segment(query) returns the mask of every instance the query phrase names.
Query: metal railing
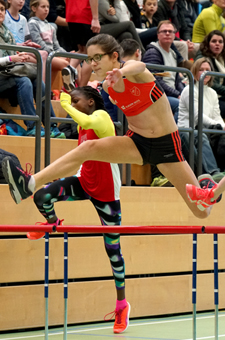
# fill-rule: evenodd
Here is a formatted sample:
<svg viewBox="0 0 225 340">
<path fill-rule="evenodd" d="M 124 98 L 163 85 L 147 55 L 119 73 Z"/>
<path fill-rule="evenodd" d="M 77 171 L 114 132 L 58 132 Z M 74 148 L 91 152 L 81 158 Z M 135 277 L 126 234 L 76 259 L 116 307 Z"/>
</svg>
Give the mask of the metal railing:
<svg viewBox="0 0 225 340">
<path fill-rule="evenodd" d="M 35 172 L 38 172 L 40 170 L 41 150 L 41 132 L 42 110 L 42 105 L 41 107 L 42 99 L 42 59 L 40 54 L 38 50 L 34 48 L 15 45 L 4 44 L 0 44 L 0 49 L 32 53 L 35 55 L 37 62 L 37 79 L 36 102 L 36 116 L 16 114 L 4 113 L 0 113 L 0 118 L 5 119 L 26 120 L 30 120 L 34 121 L 36 125 L 35 146 Z M 7 76 L 6 79 L 7 82 Z M 26 98 L 23 99 L 26 100 Z"/>
</svg>

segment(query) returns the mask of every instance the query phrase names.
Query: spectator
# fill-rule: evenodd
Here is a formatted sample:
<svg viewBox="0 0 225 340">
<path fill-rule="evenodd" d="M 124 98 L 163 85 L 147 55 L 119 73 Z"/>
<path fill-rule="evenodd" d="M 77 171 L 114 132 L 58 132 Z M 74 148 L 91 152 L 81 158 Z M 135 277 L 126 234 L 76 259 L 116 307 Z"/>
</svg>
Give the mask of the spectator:
<svg viewBox="0 0 225 340">
<path fill-rule="evenodd" d="M 28 77 L 17 77 L 11 76 L 6 78 L 5 76 L 1 75 L 0 78 L 0 97 L 4 98 L 8 98 L 10 101 L 14 100 L 14 107 L 18 103 L 20 107 L 22 115 L 28 115 L 35 116 L 36 112 L 34 108 L 33 101 L 36 97 L 36 79 L 31 81 Z M 0 52 L 0 62 L 1 68 L 13 62 L 24 62 L 29 61 L 31 55 L 24 53 L 16 53 L 13 51 L 9 51 L 1 49 Z M 0 43 L 5 44 L 16 45 L 13 35 L 11 33 L 3 23 L 5 16 L 6 4 L 4 0 L 0 0 L 0 10 L 2 14 L 0 17 Z M 36 129 L 34 121 L 29 120 L 24 122 L 27 127 L 27 136 L 35 136 Z M 65 138 L 65 135 L 59 131 L 56 124 L 52 122 L 51 127 L 51 137 L 56 138 Z M 45 95 L 45 85 L 42 81 L 42 121 L 44 124 L 45 112 L 45 103 L 44 99 Z M 51 117 L 55 117 L 55 114 L 51 106 Z M 41 136 L 44 136 L 45 133 L 42 127 Z"/>
<path fill-rule="evenodd" d="M 174 40 L 175 36 L 175 32 L 176 28 L 169 20 L 165 20 L 160 22 L 157 28 L 158 38 L 157 43 L 153 42 L 149 45 L 147 50 L 142 60 L 146 63 L 161 65 L 171 66 L 175 67 L 179 66 L 179 62 L 177 54 L 170 48 Z M 163 77 L 155 76 L 161 86 L 164 90 L 169 100 L 174 117 L 175 121 L 177 122 L 178 115 L 179 99 L 184 86 L 182 82 L 178 72 L 170 71 L 170 76 L 161 78 Z M 158 71 L 151 70 L 152 73 L 156 73 Z"/>
<path fill-rule="evenodd" d="M 140 8 L 136 0 L 122 0 L 126 5 L 131 15 L 131 19 L 133 22 L 136 28 L 142 28 L 141 20 L 140 9 Z"/>
<path fill-rule="evenodd" d="M 141 18 L 142 28 L 150 28 L 155 27 L 157 26 L 157 22 L 154 17 L 153 17 L 158 8 L 158 0 L 143 0 L 143 10 L 141 13 Z"/>
<path fill-rule="evenodd" d="M 98 0 L 66 0 L 66 20 L 68 24 L 71 35 L 73 38 L 73 49 L 77 51 L 77 53 L 86 54 L 87 52 L 86 48 L 86 44 L 89 39 L 96 34 L 100 32 L 100 26 L 98 18 Z M 87 84 L 90 78 L 92 70 L 91 66 L 83 62 L 81 70 L 81 81 L 79 82 L 79 86 L 83 86 Z M 75 59 L 71 59 L 71 64 L 75 69 L 81 62 L 81 60 Z M 71 74 L 70 69 L 68 71 L 70 76 Z M 74 81 L 71 79 L 71 83 Z M 79 32 L 79 34 L 76 33 Z"/>
<path fill-rule="evenodd" d="M 136 27 L 136 30 L 138 34 L 145 49 L 148 44 L 153 41 L 157 41 L 157 28 L 155 22 L 154 22 L 150 28 L 142 28 Z M 126 21 L 130 21 L 132 18 L 131 14 L 128 8 L 123 0 L 120 0 L 121 14 L 120 18 L 120 22 Z M 141 14 L 139 9 L 137 14 L 139 17 L 139 21 L 141 21 Z"/>
<path fill-rule="evenodd" d="M 224 32 L 225 26 L 225 20 L 222 15 L 222 14 L 225 9 L 225 1 L 221 0 L 214 0 L 214 2 L 212 6 L 201 11 L 201 12 L 198 16 L 194 24 L 193 31 L 193 39 L 192 37 L 193 42 L 197 43 L 201 43 L 204 39 L 206 35 L 208 35 L 211 31 L 216 30 L 220 30 L 218 31 Z"/>
<path fill-rule="evenodd" d="M 145 50 L 133 23 L 134 22 L 128 21 L 120 22 L 121 14 L 120 0 L 115 0 L 110 2 L 109 0 L 99 0 L 99 20 L 101 24 L 101 28 L 100 33 L 110 34 L 111 35 L 120 42 L 124 39 L 131 38 L 136 40 L 140 45 L 144 54 Z"/>
<path fill-rule="evenodd" d="M 170 20 L 174 25 L 176 29 L 175 41 L 174 42 L 177 48 L 185 60 L 192 58 L 196 53 L 199 46 L 195 45 L 191 42 L 192 36 L 185 21 L 184 10 L 182 1 L 172 0 L 174 1 L 168 0 L 160 0 L 157 11 L 154 15 L 154 19 L 156 20 L 157 24 L 163 20 Z"/>
<path fill-rule="evenodd" d="M 9 0 L 7 1 L 8 5 L 8 9 L 5 16 L 4 23 L 5 25 L 13 35 L 15 40 L 17 44 L 23 46 L 27 46 L 36 48 L 40 48 L 40 45 L 36 44 L 37 43 L 30 41 L 31 38 L 26 18 L 22 15 L 19 12 L 23 6 L 24 4 L 24 0 L 22 0 L 19 2 L 16 0 Z M 48 55 L 46 51 L 40 51 L 41 54 L 43 62 L 43 68 L 42 77 L 44 81 L 45 79 L 45 66 L 46 60 Z M 36 62 L 36 57 L 32 54 L 30 54 L 29 62 L 37 63 Z"/>
<path fill-rule="evenodd" d="M 196 60 L 203 57 L 207 57 L 211 62 L 213 66 L 213 70 L 216 72 L 225 73 L 225 38 L 223 33 L 217 30 L 214 30 L 208 34 L 200 45 L 200 49 L 196 55 Z M 222 118 L 225 119 L 225 78 L 221 77 L 214 77 L 212 88 L 216 91 L 219 97 L 219 102 L 221 114 Z"/>
<path fill-rule="evenodd" d="M 141 61 L 142 59 L 142 54 L 140 46 L 135 40 L 131 39 L 124 39 L 120 44 L 121 48 L 122 46 L 122 51 L 121 55 L 122 59 L 123 62 L 127 62 L 128 60 L 132 60 Z"/>
<path fill-rule="evenodd" d="M 48 16 L 47 16 L 46 20 L 51 23 L 53 23 L 58 26 L 57 27 L 56 35 L 59 42 L 59 45 L 67 51 L 72 51 L 73 49 L 71 41 L 72 39 L 65 16 L 65 1 L 63 0 L 49 0 L 50 7 Z"/>
<path fill-rule="evenodd" d="M 40 45 L 40 49 L 46 51 L 48 54 L 54 51 L 59 52 L 66 52 L 59 44 L 56 35 L 56 31 L 54 27 L 46 20 L 46 18 L 49 12 L 49 0 L 31 0 L 30 2 L 31 14 L 31 18 L 28 23 L 29 28 L 32 40 L 33 41 Z M 68 58 L 54 57 L 52 61 L 52 70 L 58 71 L 64 68 L 70 64 Z"/>
<path fill-rule="evenodd" d="M 183 0 L 183 11 L 187 27 L 188 32 L 190 32 L 190 40 L 192 40 L 193 27 L 196 19 L 198 15 L 198 0 Z"/>
<path fill-rule="evenodd" d="M 66 23 L 65 14 L 65 4 L 64 0 L 50 0 L 50 7 L 49 14 L 46 19 L 47 20 L 51 23 L 53 23 L 57 25 L 57 38 L 59 42 L 60 46 L 62 46 L 65 50 L 70 51 L 72 50 L 70 32 L 68 28 L 68 24 Z M 25 0 L 25 2 L 20 12 L 27 20 L 28 21 L 30 17 L 30 0 Z"/>
<path fill-rule="evenodd" d="M 203 116 L 203 127 L 208 128 L 215 126 L 222 128 L 220 129 L 225 129 L 225 124 L 220 115 L 220 112 L 217 94 L 211 87 L 213 80 L 210 75 L 204 78 Z M 225 140 L 223 135 L 217 135 L 219 139 L 217 148 L 212 151 L 207 136 L 203 133 L 203 150 L 202 159 L 203 173 L 208 173 L 216 176 L 216 180 L 221 179 L 218 174 L 220 168 L 221 172 L 225 170 L 225 148 L 223 144 Z M 193 65 L 192 70 L 195 82 L 194 87 L 194 120 L 195 128 L 198 124 L 198 101 L 199 93 L 198 82 L 202 72 L 211 71 L 212 67 L 209 59 L 203 57 L 203 58 L 197 60 Z M 181 95 L 179 108 L 178 125 L 179 128 L 185 128 L 189 127 L 189 84 L 183 91 Z M 185 132 L 180 132 L 181 138 L 183 142 L 182 145 L 182 149 L 187 160 L 189 157 L 189 134 Z M 194 130 L 195 144 L 195 166 L 197 161 L 198 135 L 198 131 Z"/>
</svg>

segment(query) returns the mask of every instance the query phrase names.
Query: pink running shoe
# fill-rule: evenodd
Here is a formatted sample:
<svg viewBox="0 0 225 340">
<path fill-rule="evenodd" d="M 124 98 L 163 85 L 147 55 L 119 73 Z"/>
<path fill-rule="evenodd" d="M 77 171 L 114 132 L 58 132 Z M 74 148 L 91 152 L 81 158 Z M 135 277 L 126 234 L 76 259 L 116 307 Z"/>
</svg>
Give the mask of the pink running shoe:
<svg viewBox="0 0 225 340">
<path fill-rule="evenodd" d="M 212 205 L 218 202 L 216 201 L 218 200 L 211 201 L 211 200 L 214 196 L 213 188 L 214 189 L 218 186 L 216 185 L 215 185 L 211 188 L 207 188 L 203 189 L 190 184 L 186 184 L 186 191 L 189 201 L 196 204 L 198 207 L 199 205 L 203 207 L 204 208 L 199 210 L 203 210 Z"/>
<path fill-rule="evenodd" d="M 201 187 L 201 188 L 196 187 L 193 185 L 186 184 L 186 190 L 189 201 L 193 202 L 194 203 L 198 206 L 199 210 L 203 211 L 204 210 L 210 206 L 220 201 L 222 197 L 222 193 L 216 200 L 212 201 L 211 200 L 214 196 L 213 189 L 217 188 L 217 183 L 215 182 L 210 174 L 203 174 L 198 177 L 198 181 Z"/>
<path fill-rule="evenodd" d="M 127 301 L 127 306 L 124 308 L 117 311 L 117 310 L 114 311 L 106 315 L 104 318 L 105 321 L 111 320 L 115 314 L 115 320 L 113 330 L 116 334 L 124 332 L 128 327 L 129 325 L 130 305 Z M 112 314 L 112 317 L 108 319 L 106 319 L 107 315 L 109 315 Z"/>
<path fill-rule="evenodd" d="M 38 240 L 44 237 L 45 236 L 45 232 L 28 232 L 27 234 L 27 238 L 31 240 Z M 56 219 L 58 220 L 55 223 L 56 226 L 61 225 L 63 225 L 64 218 L 63 220 Z M 42 222 L 44 223 L 38 222 L 36 222 L 36 225 L 47 225 L 50 223 L 46 222 Z"/>
</svg>

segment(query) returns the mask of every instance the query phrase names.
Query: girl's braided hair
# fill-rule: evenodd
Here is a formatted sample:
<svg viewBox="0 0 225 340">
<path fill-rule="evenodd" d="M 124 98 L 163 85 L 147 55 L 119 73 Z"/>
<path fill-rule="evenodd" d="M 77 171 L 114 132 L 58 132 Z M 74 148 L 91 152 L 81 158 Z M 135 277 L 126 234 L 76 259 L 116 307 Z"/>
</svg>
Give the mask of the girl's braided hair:
<svg viewBox="0 0 225 340">
<path fill-rule="evenodd" d="M 97 90 L 90 86 L 85 86 L 81 87 L 78 87 L 76 88 L 70 93 L 72 101 L 73 101 L 73 92 L 78 91 L 82 94 L 88 99 L 93 99 L 95 103 L 96 109 L 97 110 L 101 109 L 102 110 L 106 110 L 104 104 L 104 102 L 101 95 Z"/>
</svg>

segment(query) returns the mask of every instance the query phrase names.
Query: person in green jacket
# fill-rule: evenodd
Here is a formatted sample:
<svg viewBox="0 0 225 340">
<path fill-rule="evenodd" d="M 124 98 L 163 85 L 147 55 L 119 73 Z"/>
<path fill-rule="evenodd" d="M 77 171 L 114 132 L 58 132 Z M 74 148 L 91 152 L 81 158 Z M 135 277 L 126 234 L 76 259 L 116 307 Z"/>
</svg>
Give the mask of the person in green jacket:
<svg viewBox="0 0 225 340">
<path fill-rule="evenodd" d="M 197 18 L 194 24 L 192 42 L 197 43 L 201 43 L 204 39 L 204 37 L 214 30 L 219 30 L 220 32 L 224 32 L 225 30 L 225 20 L 222 15 L 224 10 L 225 10 L 225 1 L 223 0 L 214 0 L 214 2 L 212 6 L 203 10 L 202 11 Z"/>
</svg>

